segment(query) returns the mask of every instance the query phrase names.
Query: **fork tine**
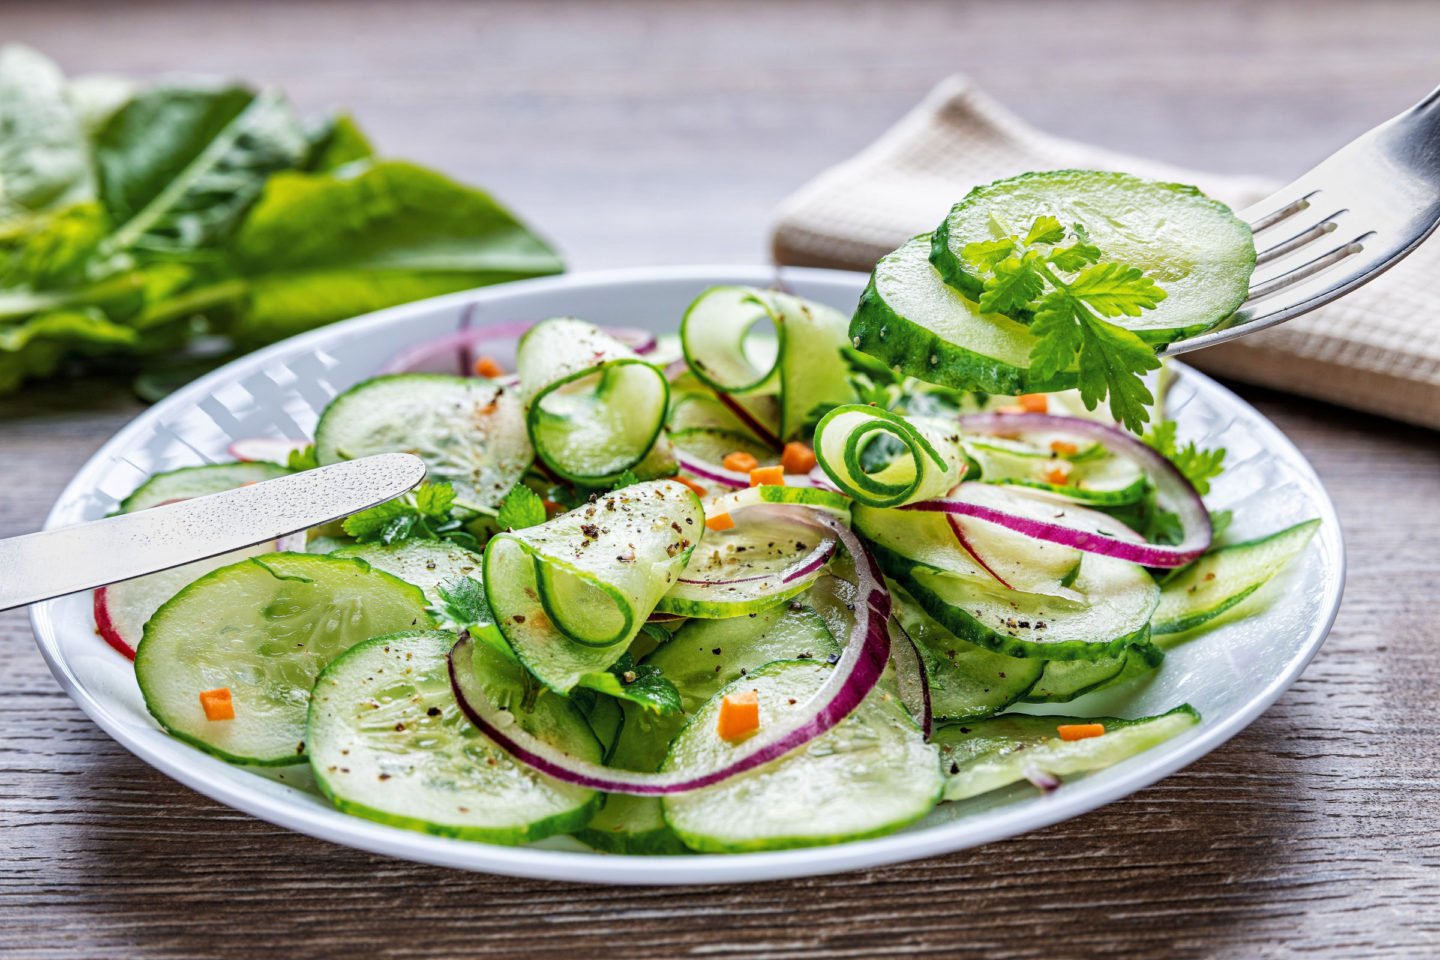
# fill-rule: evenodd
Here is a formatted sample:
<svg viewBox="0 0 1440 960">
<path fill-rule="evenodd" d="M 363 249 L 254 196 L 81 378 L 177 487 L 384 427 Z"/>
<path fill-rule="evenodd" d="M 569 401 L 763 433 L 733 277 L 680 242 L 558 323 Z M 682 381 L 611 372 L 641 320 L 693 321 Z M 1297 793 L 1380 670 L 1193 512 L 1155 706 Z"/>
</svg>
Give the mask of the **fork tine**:
<svg viewBox="0 0 1440 960">
<path fill-rule="evenodd" d="M 1308 208 L 1310 199 L 1314 196 L 1317 191 L 1311 191 L 1303 196 L 1291 201 L 1270 213 L 1259 217 L 1250 224 L 1252 233 L 1257 234 L 1270 228 L 1289 218 L 1295 214 Z"/>
<path fill-rule="evenodd" d="M 1345 209 L 1341 209 L 1324 218 L 1319 222 L 1258 253 L 1256 259 L 1256 265 L 1260 266 L 1285 256 L 1336 230 L 1338 226 L 1337 218 L 1349 211 Z"/>
<path fill-rule="evenodd" d="M 1271 295 L 1310 277 L 1350 256 L 1363 250 L 1364 241 L 1376 235 L 1374 231 L 1368 231 L 1289 271 L 1251 288 L 1246 304 Z"/>
</svg>

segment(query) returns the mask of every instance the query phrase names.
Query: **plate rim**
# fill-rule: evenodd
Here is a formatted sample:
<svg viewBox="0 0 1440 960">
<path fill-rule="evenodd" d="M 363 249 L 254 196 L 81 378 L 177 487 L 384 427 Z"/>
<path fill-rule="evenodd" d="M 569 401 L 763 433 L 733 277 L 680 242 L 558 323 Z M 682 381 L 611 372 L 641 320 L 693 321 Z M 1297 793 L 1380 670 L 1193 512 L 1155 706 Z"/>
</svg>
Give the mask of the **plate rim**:
<svg viewBox="0 0 1440 960">
<path fill-rule="evenodd" d="M 1316 493 L 1322 529 L 1334 550 L 1333 576 L 1323 584 L 1323 615 L 1314 620 L 1303 645 L 1278 674 L 1239 710 L 1182 735 L 1171 752 L 1152 762 L 1089 779 L 1089 788 L 1034 797 L 985 812 L 981 821 L 966 817 L 924 829 L 846 843 L 744 854 L 698 854 L 681 857 L 622 855 L 493 845 L 426 835 L 355 817 L 332 809 L 307 807 L 205 774 L 211 765 L 230 766 L 176 741 L 145 742 L 84 687 L 61 652 L 50 601 L 30 607 L 31 626 L 41 655 L 64 691 L 98 727 L 143 762 L 210 799 L 280 827 L 368 852 L 435 865 L 516 877 L 595 883 L 654 885 L 753 882 L 829 874 L 943 855 L 1027 833 L 1087 813 L 1152 785 L 1213 751 L 1250 725 L 1290 687 L 1318 653 L 1335 622 L 1343 598 L 1347 562 L 1344 535 L 1333 501 L 1307 458 L 1275 424 L 1230 389 L 1182 363 L 1183 374 L 1228 410 L 1256 423 L 1276 455 L 1297 467 Z M 307 331 L 232 361 L 186 386 L 135 417 L 89 457 L 62 490 L 46 517 L 43 529 L 57 527 L 75 500 L 90 489 L 118 450 L 170 408 L 209 394 L 213 387 L 313 344 L 394 323 L 411 314 L 540 291 L 680 281 L 767 284 L 780 279 L 859 286 L 866 274 L 817 268 L 740 265 L 683 265 L 583 271 L 468 290 L 401 305 Z"/>
</svg>

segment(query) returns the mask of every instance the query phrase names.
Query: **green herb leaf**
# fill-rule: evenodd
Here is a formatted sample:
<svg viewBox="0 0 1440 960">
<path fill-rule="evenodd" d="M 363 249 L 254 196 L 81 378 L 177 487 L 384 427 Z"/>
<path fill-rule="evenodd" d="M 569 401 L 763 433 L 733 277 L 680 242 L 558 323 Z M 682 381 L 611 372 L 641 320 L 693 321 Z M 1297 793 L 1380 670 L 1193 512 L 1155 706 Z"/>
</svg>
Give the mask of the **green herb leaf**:
<svg viewBox="0 0 1440 960">
<path fill-rule="evenodd" d="M 985 280 L 983 293 L 978 303 L 981 310 L 988 313 L 1011 313 L 1025 308 L 1044 291 L 1045 282 L 1035 267 L 1036 254 L 1028 253 L 1022 257 L 1011 256 L 995 264 L 992 275 Z"/>
<path fill-rule="evenodd" d="M 1016 239 L 1012 237 L 989 241 L 979 241 L 968 243 L 962 248 L 961 258 L 973 266 L 982 269 L 993 269 L 996 264 L 1011 256 L 1016 247 Z"/>
<path fill-rule="evenodd" d="M 1043 244 L 1052 245 L 1065 239 L 1066 233 L 1065 228 L 1057 218 L 1047 215 L 1042 215 L 1035 220 L 1023 241 L 1026 247 L 1036 244 Z"/>
<path fill-rule="evenodd" d="M 314 444 L 312 443 L 299 450 L 293 450 L 288 454 L 286 467 L 293 471 L 301 471 L 319 468 Z"/>
<path fill-rule="evenodd" d="M 1059 269 L 1068 273 L 1073 273 L 1081 270 L 1089 264 L 1095 263 L 1099 260 L 1101 253 L 1098 247 L 1082 241 L 1078 241 L 1072 245 L 1054 250 L 1048 255 L 1047 260 Z"/>
<path fill-rule="evenodd" d="M 587 673 L 578 681 L 580 686 L 633 702 L 657 714 L 678 713 L 682 708 L 679 692 L 657 667 L 644 664 L 637 665 L 628 651 L 606 671 Z"/>
<path fill-rule="evenodd" d="M 1143 441 L 1172 462 L 1202 496 L 1210 492 L 1210 481 L 1223 473 L 1227 452 L 1225 448 L 1210 450 L 1199 448 L 1193 440 L 1180 448 L 1176 436 L 1177 425 L 1175 421 L 1162 421 L 1144 435 Z"/>
<path fill-rule="evenodd" d="M 47 58 L 26 46 L 6 45 L 0 51 L 0 175 L 0 238 L 28 217 L 56 207 L 93 199 L 94 193 L 88 146 L 84 129 L 67 101 L 65 79 L 57 66 Z"/>
<path fill-rule="evenodd" d="M 462 529 L 466 517 L 457 516 L 453 508 L 455 492 L 449 483 L 425 483 L 412 492 L 350 516 L 342 524 L 344 531 L 359 542 L 378 542 L 390 544 L 409 539 L 448 539 L 466 546 L 475 545 L 475 537 Z"/>
<path fill-rule="evenodd" d="M 518 530 L 543 524 L 546 520 L 546 511 L 542 498 L 522 482 L 517 482 L 502 500 L 497 513 L 497 521 L 502 530 Z"/>
<path fill-rule="evenodd" d="M 620 474 L 610 488 L 612 492 L 631 486 L 640 482 L 640 480 L 633 470 L 627 469 Z"/>
<path fill-rule="evenodd" d="M 461 576 L 437 585 L 435 589 L 440 601 L 433 608 L 447 628 L 467 633 L 477 641 L 484 643 L 514 662 L 519 660 L 497 627 L 482 582 L 469 576 Z"/>
<path fill-rule="evenodd" d="M 1110 317 L 1122 315 L 1139 316 L 1143 310 L 1152 309 L 1167 296 L 1165 292 L 1137 268 L 1111 262 L 1096 264 L 1087 268 L 1068 284 L 1069 292 L 1101 316 Z"/>
</svg>

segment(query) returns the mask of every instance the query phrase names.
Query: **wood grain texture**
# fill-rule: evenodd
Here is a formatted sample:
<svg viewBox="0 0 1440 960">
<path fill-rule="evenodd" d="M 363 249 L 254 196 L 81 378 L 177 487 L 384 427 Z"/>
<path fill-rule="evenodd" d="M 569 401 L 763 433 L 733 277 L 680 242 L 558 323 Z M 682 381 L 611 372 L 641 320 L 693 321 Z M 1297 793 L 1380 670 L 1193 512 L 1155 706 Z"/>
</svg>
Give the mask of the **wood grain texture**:
<svg viewBox="0 0 1440 960">
<path fill-rule="evenodd" d="M 1431 957 L 1440 952 L 1440 739 L 1434 725 L 1440 584 L 1440 443 L 1435 435 L 1256 390 L 1242 390 L 1309 455 L 1338 504 L 1351 552 L 1345 605 L 1330 640 L 1299 682 L 1249 730 L 1199 763 L 1132 798 L 1062 825 L 956 856 L 833 877 L 746 887 L 611 889 L 492 878 L 380 859 L 289 833 L 216 805 L 157 774 L 112 743 L 62 693 L 40 660 L 23 615 L 0 613 L 0 955 L 7 957 L 684 957 Z M 867 143 L 944 74 L 964 70 L 1031 121 L 1058 133 L 1204 167 L 1289 176 L 1440 80 L 1440 6 L 1433 3 L 862 3 L 660 2 L 470 4 L 410 1 L 385 4 L 0 4 L 0 35 L 46 49 L 71 72 L 222 72 L 280 84 L 307 110 L 347 105 L 384 148 L 489 187 L 562 244 L 575 268 L 672 262 L 753 262 L 763 258 L 774 203 L 820 168 Z M 65 480 L 104 439 L 141 409 L 117 382 L 60 383 L 0 402 L 0 536 L 36 528 Z"/>
</svg>

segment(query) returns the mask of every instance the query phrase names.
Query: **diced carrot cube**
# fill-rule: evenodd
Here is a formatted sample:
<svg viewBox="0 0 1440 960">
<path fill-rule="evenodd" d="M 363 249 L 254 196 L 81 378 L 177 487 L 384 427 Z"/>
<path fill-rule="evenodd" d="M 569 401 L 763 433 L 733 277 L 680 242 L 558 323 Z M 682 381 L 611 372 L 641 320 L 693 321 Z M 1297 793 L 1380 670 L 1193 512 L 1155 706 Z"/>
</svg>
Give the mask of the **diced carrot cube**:
<svg viewBox="0 0 1440 960">
<path fill-rule="evenodd" d="M 1100 723 L 1086 723 L 1084 724 L 1062 724 L 1057 726 L 1057 731 L 1060 738 L 1065 741 L 1073 741 L 1102 736 L 1105 732 L 1105 726 Z"/>
<path fill-rule="evenodd" d="M 705 487 L 683 476 L 677 476 L 672 479 L 687 487 L 699 497 L 705 497 L 708 491 Z"/>
<path fill-rule="evenodd" d="M 757 467 L 750 470 L 749 475 L 749 483 L 751 487 L 768 485 L 779 486 L 785 486 L 784 471 L 783 466 L 775 465 L 776 466 Z"/>
<path fill-rule="evenodd" d="M 793 441 L 786 444 L 783 450 L 781 464 L 785 473 L 794 474 L 808 474 L 816 465 L 817 461 L 813 450 L 806 444 L 797 441 Z"/>
<path fill-rule="evenodd" d="M 219 688 L 200 692 L 199 697 L 202 708 L 208 720 L 212 721 L 227 721 L 235 719 L 235 712 L 230 688 Z"/>
<path fill-rule="evenodd" d="M 722 466 L 729 470 L 746 473 L 756 468 L 759 464 L 758 460 L 751 454 L 741 451 L 735 451 L 725 456 L 722 460 Z"/>
<path fill-rule="evenodd" d="M 732 743 L 744 739 L 759 730 L 760 722 L 757 691 L 751 690 L 725 696 L 722 700 L 717 725 L 717 732 L 722 739 Z"/>
<path fill-rule="evenodd" d="M 493 379 L 503 376 L 505 372 L 504 368 L 493 358 L 488 356 L 482 356 L 475 361 L 474 368 L 475 375 Z"/>
<path fill-rule="evenodd" d="M 1050 449 L 1056 454 L 1060 456 L 1072 456 L 1078 453 L 1079 449 L 1078 445 L 1067 441 L 1059 440 L 1055 440 L 1050 443 Z"/>
<path fill-rule="evenodd" d="M 734 527 L 735 523 L 729 512 L 725 512 L 706 519 L 706 528 L 717 532 L 730 529 Z"/>
<path fill-rule="evenodd" d="M 1024 412 L 1031 413 L 1048 413 L 1048 399 L 1046 394 L 1022 394 L 1017 397 L 1017 403 Z"/>
<path fill-rule="evenodd" d="M 1070 474 L 1068 464 L 1057 463 L 1047 469 L 1044 474 L 1046 482 L 1053 485 L 1061 486 L 1065 485 L 1069 482 Z"/>
</svg>

